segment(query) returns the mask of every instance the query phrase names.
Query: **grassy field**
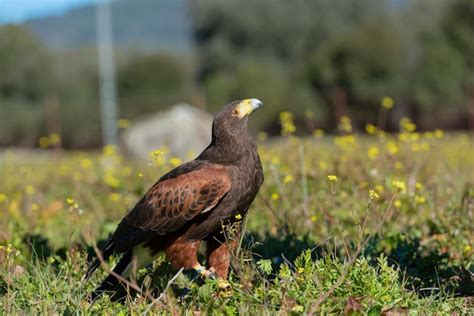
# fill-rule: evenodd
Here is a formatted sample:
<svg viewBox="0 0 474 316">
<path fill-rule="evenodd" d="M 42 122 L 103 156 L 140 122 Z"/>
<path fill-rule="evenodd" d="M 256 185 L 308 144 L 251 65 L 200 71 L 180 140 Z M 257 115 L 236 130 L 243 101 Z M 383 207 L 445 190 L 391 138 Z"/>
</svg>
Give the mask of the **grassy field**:
<svg viewBox="0 0 474 316">
<path fill-rule="evenodd" d="M 365 135 L 352 134 L 349 120 L 341 122 L 342 136 L 330 137 L 317 130 L 311 138 L 292 137 L 291 121 L 283 124 L 285 137 L 266 141 L 263 134 L 258 135 L 266 181 L 250 211 L 241 250 L 234 254 L 230 291 L 219 290 L 215 281 L 203 281 L 188 272 L 177 274 L 161 258 L 151 267 L 137 272 L 142 293 L 132 292 L 126 302 L 113 302 L 106 295 L 91 307 L 84 298 L 107 273 L 102 268 L 88 283 L 80 280 L 94 251 L 93 245 L 102 245 L 121 218 L 152 183 L 166 171 L 180 163 L 180 159 L 168 155 L 166 147 L 156 150 L 147 162 L 132 162 L 121 156 L 114 147 L 106 147 L 102 153 L 46 151 L 34 152 L 2 151 L 0 157 L 0 314 L 98 314 L 123 315 L 131 313 L 186 313 L 201 312 L 205 314 L 360 314 L 377 315 L 474 314 L 474 231 L 474 152 L 472 135 L 446 134 L 441 130 L 418 134 L 410 120 L 402 121 L 400 134 L 388 135 L 368 124 Z"/>
</svg>

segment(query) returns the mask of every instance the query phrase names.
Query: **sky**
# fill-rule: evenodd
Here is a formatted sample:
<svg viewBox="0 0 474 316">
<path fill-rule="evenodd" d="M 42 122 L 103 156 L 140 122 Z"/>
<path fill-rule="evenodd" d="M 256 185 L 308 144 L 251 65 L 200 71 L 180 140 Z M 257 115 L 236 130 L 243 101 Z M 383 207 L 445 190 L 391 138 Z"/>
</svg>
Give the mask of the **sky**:
<svg viewBox="0 0 474 316">
<path fill-rule="evenodd" d="M 20 23 L 28 19 L 38 17 L 53 15 L 59 15 L 72 8 L 98 1 L 105 1 L 103 0 L 0 0 L 0 24 L 11 23 Z"/>
</svg>

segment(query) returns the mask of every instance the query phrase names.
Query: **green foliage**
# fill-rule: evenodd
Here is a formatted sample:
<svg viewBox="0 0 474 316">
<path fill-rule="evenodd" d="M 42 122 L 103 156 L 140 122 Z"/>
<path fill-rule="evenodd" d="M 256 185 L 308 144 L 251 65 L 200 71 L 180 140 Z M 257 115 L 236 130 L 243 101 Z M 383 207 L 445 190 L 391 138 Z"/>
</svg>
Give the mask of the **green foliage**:
<svg viewBox="0 0 474 316">
<path fill-rule="evenodd" d="M 233 72 L 221 72 L 209 78 L 205 83 L 205 91 L 212 110 L 215 111 L 219 109 L 230 100 L 238 99 L 242 96 L 257 97 L 265 101 L 265 104 L 270 104 L 272 108 L 267 115 L 263 116 L 256 115 L 254 120 L 250 123 L 258 126 L 269 126 L 277 121 L 277 117 L 280 112 L 290 110 L 296 112 L 312 111 L 319 113 L 317 120 L 323 122 L 326 118 L 321 110 L 321 105 L 315 102 L 310 87 L 303 84 L 299 78 L 292 76 L 288 69 L 276 67 L 269 62 L 248 59 L 244 62 L 240 63 Z"/>
<path fill-rule="evenodd" d="M 448 11 L 443 21 L 442 26 L 443 33 L 447 36 L 448 40 L 453 47 L 458 50 L 458 52 L 464 55 L 464 59 L 467 65 L 471 70 L 474 66 L 474 62 L 472 58 L 474 54 L 474 41 L 473 37 L 474 29 L 474 5 L 472 1 L 466 0 L 455 0 L 452 5 L 448 8 Z"/>
<path fill-rule="evenodd" d="M 295 114 L 299 134 L 312 133 L 316 127 L 334 131 L 340 116 L 349 115 L 359 129 L 368 121 L 375 121 L 381 98 L 390 96 L 398 106 L 394 119 L 387 122 L 390 129 L 394 130 L 399 117 L 410 115 L 422 130 L 437 127 L 464 128 L 473 123 L 474 77 L 474 35 L 472 0 L 433 1 L 417 0 L 394 5 L 393 1 L 363 0 L 330 1 L 238 0 L 221 1 L 199 0 L 190 2 L 189 17 L 185 19 L 186 1 L 171 1 L 149 4 L 121 1 L 111 6 L 119 21 L 127 21 L 145 7 L 161 7 L 164 19 L 157 19 L 160 31 L 155 35 L 179 51 L 186 46 L 184 37 L 191 23 L 196 49 L 179 56 L 151 50 L 140 50 L 139 45 L 123 50 L 122 44 L 141 27 L 156 29 L 156 24 L 147 24 L 156 10 L 147 11 L 140 25 L 128 28 L 119 23 L 115 27 L 117 43 L 117 83 L 121 118 L 134 120 L 179 102 L 186 102 L 213 111 L 232 100 L 248 97 L 261 98 L 267 106 L 266 115 L 256 115 L 252 128 L 274 134 L 278 132 L 278 113 L 289 110 Z M 37 146 L 39 137 L 60 133 L 63 147 L 93 147 L 101 144 L 99 84 L 95 48 L 91 47 L 74 50 L 47 50 L 26 26 L 5 25 L 0 28 L 0 145 Z M 90 18 L 91 8 L 87 7 L 65 17 L 75 26 Z M 59 21 L 37 28 L 39 34 L 51 33 Z M 67 37 L 71 41 L 83 42 L 83 31 Z M 90 30 L 94 23 L 87 23 L 83 30 Z M 181 26 L 169 30 L 169 25 L 177 23 Z M 153 37 L 150 42 L 160 41 Z"/>
<path fill-rule="evenodd" d="M 118 304 L 105 295 L 91 308 L 84 298 L 105 276 L 105 269 L 99 269 L 87 283 L 80 280 L 94 251 L 84 240 L 103 245 L 122 217 L 159 175 L 173 167 L 168 156 L 151 163 L 128 161 L 110 146 L 103 153 L 81 152 L 47 153 L 35 155 L 14 151 L 2 152 L 0 192 L 0 310 L 5 314 L 45 314 L 77 312 L 87 314 L 142 314 L 147 309 L 152 313 L 179 313 L 194 311 L 210 314 L 340 314 L 348 311 L 372 315 L 399 310 L 415 314 L 469 314 L 469 297 L 473 292 L 471 276 L 473 265 L 472 222 L 473 188 L 469 181 L 474 168 L 471 136 L 446 134 L 438 130 L 434 133 L 405 132 L 396 136 L 385 134 L 370 137 L 354 136 L 300 138 L 293 136 L 259 146 L 266 180 L 251 208 L 242 251 L 233 261 L 229 290 L 220 290 L 217 280 L 200 281 L 192 272 L 181 274 L 163 296 L 158 307 L 132 291 L 128 301 Z M 138 282 L 158 296 L 176 272 L 159 257 L 152 266 L 139 273 Z M 368 236 L 372 237 L 357 257 L 353 254 Z M 379 148 L 376 157 L 367 153 L 374 147 Z M 425 152 L 418 149 L 420 144 L 428 144 Z M 394 180 L 405 190 L 395 189 Z M 351 137 L 353 143 L 340 142 Z M 107 263 L 113 267 L 117 257 Z"/>
<path fill-rule="evenodd" d="M 189 102 L 191 89 L 190 77 L 185 66 L 179 59 L 167 55 L 153 54 L 151 55 L 137 55 L 130 58 L 130 61 L 120 66 L 118 73 L 118 82 L 117 86 L 121 108 L 122 117 L 130 118 L 134 118 L 161 110 L 171 105 L 181 102 Z"/>
<path fill-rule="evenodd" d="M 462 74 L 465 70 L 464 62 L 458 52 L 452 46 L 448 45 L 446 39 L 442 37 L 429 37 L 422 40 L 422 58 L 414 73 L 415 84 L 410 88 L 416 100 L 421 106 L 430 108 L 435 106 L 442 107 L 448 102 L 461 103 L 464 92 L 464 79 Z"/>
<path fill-rule="evenodd" d="M 200 55 L 200 77 L 207 89 L 209 83 L 218 88 L 206 90 L 208 99 L 213 100 L 226 92 L 226 87 L 233 86 L 234 95 L 244 95 L 248 91 L 239 84 L 239 78 L 234 76 L 250 58 L 250 66 L 259 70 L 258 64 L 265 63 L 266 72 L 272 76 L 282 68 L 287 80 L 293 86 L 303 88 L 309 104 L 316 104 L 315 108 L 326 118 L 328 113 L 335 117 L 334 123 L 342 115 L 352 114 L 356 125 L 373 118 L 376 106 L 385 95 L 390 96 L 403 106 L 400 110 L 401 115 L 412 114 L 415 120 L 424 123 L 434 110 L 443 114 L 449 110 L 459 123 L 464 122 L 466 97 L 472 94 L 472 88 L 466 89 L 466 83 L 472 81 L 473 30 L 472 3 L 468 0 L 441 2 L 414 1 L 397 7 L 388 1 L 345 1 L 329 2 L 321 0 L 311 1 L 247 1 L 243 6 L 241 1 L 218 2 L 202 0 L 194 2 L 195 23 L 194 27 Z M 253 90 L 274 91 L 282 88 L 276 80 L 254 81 Z M 306 110 L 311 107 L 291 108 L 298 119 L 304 119 Z M 437 13 L 422 18 L 425 12 Z M 263 98 L 267 94 L 254 95 Z M 440 115 L 448 124 L 449 120 Z"/>
<path fill-rule="evenodd" d="M 361 108 L 377 104 L 381 96 L 388 95 L 399 95 L 402 90 L 401 78 L 403 74 L 407 48 L 394 24 L 389 16 L 376 16 L 353 29 L 340 35 L 328 39 L 320 50 L 314 51 L 308 61 L 307 74 L 310 81 L 319 94 L 323 96 L 329 104 L 334 105 L 334 94 L 336 90 L 341 89 L 349 96 L 349 103 L 356 102 Z M 365 120 L 371 120 L 370 115 L 364 115 Z"/>
<path fill-rule="evenodd" d="M 35 144 L 37 141 L 37 137 L 42 131 L 44 126 L 42 121 L 44 114 L 41 107 L 33 106 L 31 104 L 19 101 L 12 101 L 8 102 L 4 101 L 0 106 L 0 145 L 6 146 L 14 143 L 21 146 Z"/>
<path fill-rule="evenodd" d="M 5 26 L 0 28 L 0 110 L 0 145 L 37 146 L 39 138 L 54 133 L 61 134 L 63 147 L 88 147 L 101 145 L 101 138 L 99 84 L 95 50 L 86 49 L 73 52 L 47 51 L 27 28 L 17 26 Z M 118 92 L 121 118 L 135 119 L 160 110 L 180 102 L 190 102 L 192 81 L 191 68 L 185 59 L 163 54 L 149 53 L 130 56 L 118 56 L 117 75 Z"/>
<path fill-rule="evenodd" d="M 271 260 L 266 259 L 262 259 L 257 262 L 258 269 L 259 268 L 264 274 L 269 275 L 272 271 L 272 269 Z"/>
<path fill-rule="evenodd" d="M 22 99 L 27 102 L 41 102 L 44 97 L 50 92 L 52 76 L 51 69 L 51 61 L 48 53 L 45 47 L 26 29 L 20 26 L 9 25 L 0 28 L 0 100 L 17 99 Z"/>
</svg>

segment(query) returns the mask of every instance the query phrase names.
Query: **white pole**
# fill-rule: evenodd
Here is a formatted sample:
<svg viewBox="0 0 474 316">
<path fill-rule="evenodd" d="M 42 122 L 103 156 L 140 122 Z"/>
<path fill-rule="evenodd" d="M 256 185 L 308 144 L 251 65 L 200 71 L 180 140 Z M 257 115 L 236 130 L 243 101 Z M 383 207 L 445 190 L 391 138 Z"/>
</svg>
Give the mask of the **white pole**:
<svg viewBox="0 0 474 316">
<path fill-rule="evenodd" d="M 101 106 L 101 113 L 102 135 L 104 145 L 111 144 L 115 145 L 118 143 L 117 128 L 117 121 L 118 111 L 116 89 L 114 61 L 114 55 L 112 33 L 110 5 L 110 1 L 99 1 L 96 5 L 96 21 L 97 43 L 97 48 L 99 72 L 100 84 Z"/>
</svg>

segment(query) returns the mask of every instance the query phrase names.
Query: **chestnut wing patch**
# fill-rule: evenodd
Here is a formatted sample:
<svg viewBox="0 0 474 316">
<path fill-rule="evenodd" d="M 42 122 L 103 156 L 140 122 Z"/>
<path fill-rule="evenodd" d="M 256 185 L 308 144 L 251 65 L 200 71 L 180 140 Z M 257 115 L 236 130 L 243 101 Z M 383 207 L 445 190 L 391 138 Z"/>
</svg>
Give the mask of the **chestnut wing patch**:
<svg viewBox="0 0 474 316">
<path fill-rule="evenodd" d="M 199 169 L 179 176 L 175 178 L 167 179 L 159 182 L 155 184 L 129 214 L 125 217 L 124 221 L 131 225 L 144 231 L 152 231 L 162 235 L 175 231 L 182 227 L 185 223 L 191 220 L 198 215 L 209 211 L 216 206 L 224 195 L 230 190 L 231 184 L 230 176 L 224 166 L 210 165 Z"/>
</svg>

